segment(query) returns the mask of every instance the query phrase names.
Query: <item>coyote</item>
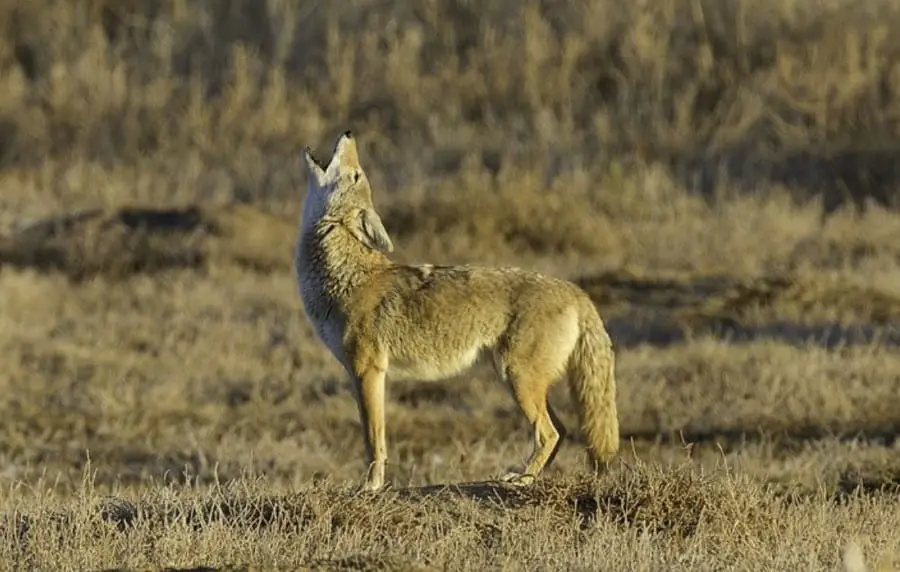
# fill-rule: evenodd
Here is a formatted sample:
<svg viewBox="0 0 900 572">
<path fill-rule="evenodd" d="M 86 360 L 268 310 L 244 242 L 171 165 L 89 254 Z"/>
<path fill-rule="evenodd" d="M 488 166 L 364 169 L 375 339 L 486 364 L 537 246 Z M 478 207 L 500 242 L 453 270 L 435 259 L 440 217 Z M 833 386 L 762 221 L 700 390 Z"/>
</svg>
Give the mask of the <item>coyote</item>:
<svg viewBox="0 0 900 572">
<path fill-rule="evenodd" d="M 533 450 L 522 471 L 508 473 L 500 479 L 514 485 L 529 485 L 553 459 L 565 430 L 548 403 L 549 387 L 567 372 L 591 459 L 596 463 L 606 463 L 615 456 L 619 445 L 613 346 L 596 308 L 584 291 L 570 282 L 515 268 L 396 264 L 387 254 L 393 252 L 394 245 L 374 207 L 370 185 L 360 164 L 355 138 L 348 130 L 338 138 L 329 164 L 319 163 L 308 146 L 304 152 L 310 180 L 295 252 L 295 269 L 304 310 L 319 337 L 349 375 L 363 430 L 368 469 L 361 491 L 382 488 L 387 454 L 384 405 L 386 375 L 394 379 L 437 380 L 459 375 L 485 354 L 490 355 L 497 374 L 509 388 L 533 430 Z"/>
</svg>

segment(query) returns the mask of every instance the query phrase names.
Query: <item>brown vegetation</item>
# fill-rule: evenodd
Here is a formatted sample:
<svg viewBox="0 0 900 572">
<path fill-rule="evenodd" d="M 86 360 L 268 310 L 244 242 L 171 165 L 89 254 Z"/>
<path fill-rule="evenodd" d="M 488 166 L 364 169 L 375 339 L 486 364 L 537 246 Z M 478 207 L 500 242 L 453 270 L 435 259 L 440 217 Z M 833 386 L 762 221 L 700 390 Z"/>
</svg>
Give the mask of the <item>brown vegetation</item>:
<svg viewBox="0 0 900 572">
<path fill-rule="evenodd" d="M 466 0 L 325 2 L 0 1 L 0 482 L 0 564 L 7 569 L 190 567 L 374 570 L 489 569 L 859 569 L 860 556 L 881 570 L 900 565 L 900 334 L 900 215 L 894 208 L 900 153 L 900 10 L 887 3 L 680 0 L 624 3 L 607 0 L 474 3 Z M 473 480 L 501 474 L 528 450 L 525 421 L 487 370 L 441 384 L 399 383 L 389 387 L 390 492 L 353 496 L 363 457 L 356 412 L 340 369 L 315 338 L 301 311 L 290 260 L 306 182 L 299 151 L 308 144 L 324 152 L 347 127 L 355 132 L 399 260 L 521 265 L 579 280 L 599 305 L 617 345 L 623 455 L 607 475 L 585 475 L 579 435 L 571 435 L 545 479 L 523 491 Z M 577 426 L 565 391 L 554 395 L 567 427 Z"/>
</svg>

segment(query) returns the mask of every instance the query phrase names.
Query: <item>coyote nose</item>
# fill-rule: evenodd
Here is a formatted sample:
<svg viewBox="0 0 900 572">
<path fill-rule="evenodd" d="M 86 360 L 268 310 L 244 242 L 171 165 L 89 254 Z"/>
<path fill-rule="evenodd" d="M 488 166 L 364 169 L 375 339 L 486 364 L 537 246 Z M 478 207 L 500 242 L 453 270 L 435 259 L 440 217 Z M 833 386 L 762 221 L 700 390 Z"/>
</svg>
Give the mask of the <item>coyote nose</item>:
<svg viewBox="0 0 900 572">
<path fill-rule="evenodd" d="M 348 130 L 344 132 L 343 136 L 346 138 L 350 139 L 353 137 L 352 132 L 351 130 Z"/>
</svg>

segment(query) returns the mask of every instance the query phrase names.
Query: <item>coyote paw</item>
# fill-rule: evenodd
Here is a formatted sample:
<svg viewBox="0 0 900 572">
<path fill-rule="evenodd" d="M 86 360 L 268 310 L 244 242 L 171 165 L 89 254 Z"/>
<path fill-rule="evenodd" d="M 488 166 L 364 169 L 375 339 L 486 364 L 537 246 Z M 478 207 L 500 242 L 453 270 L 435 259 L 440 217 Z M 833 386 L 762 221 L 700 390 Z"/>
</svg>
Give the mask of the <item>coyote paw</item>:
<svg viewBox="0 0 900 572">
<path fill-rule="evenodd" d="M 502 476 L 500 480 L 505 483 L 515 486 L 525 486 L 532 485 L 535 481 L 535 475 L 524 473 L 511 472 Z"/>
<path fill-rule="evenodd" d="M 366 482 L 356 487 L 351 493 L 351 496 L 363 496 L 368 494 L 372 494 L 389 490 L 391 487 L 390 483 L 386 483 L 381 485 L 376 485 L 372 483 Z"/>
</svg>

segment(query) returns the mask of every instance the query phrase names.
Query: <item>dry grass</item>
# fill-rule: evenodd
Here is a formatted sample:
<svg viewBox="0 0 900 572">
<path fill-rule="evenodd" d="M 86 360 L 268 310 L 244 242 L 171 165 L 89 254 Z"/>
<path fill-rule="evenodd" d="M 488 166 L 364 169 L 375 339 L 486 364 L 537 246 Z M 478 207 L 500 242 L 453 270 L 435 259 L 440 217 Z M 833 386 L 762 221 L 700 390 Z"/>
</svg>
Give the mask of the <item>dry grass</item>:
<svg viewBox="0 0 900 572">
<path fill-rule="evenodd" d="M 859 496 L 843 504 L 833 504 L 825 497 L 776 497 L 751 481 L 724 472 L 701 474 L 684 465 L 661 467 L 638 463 L 625 472 L 599 480 L 571 478 L 539 483 L 526 492 L 482 485 L 410 488 L 354 497 L 348 489 L 327 481 L 301 486 L 289 493 L 272 495 L 270 483 L 253 479 L 200 491 L 188 484 L 146 489 L 128 501 L 93 497 L 78 499 L 59 509 L 49 497 L 32 500 L 27 512 L 15 512 L 8 521 L 9 555 L 20 566 L 38 562 L 47 567 L 89 567 L 112 561 L 123 565 L 190 566 L 200 561 L 222 566 L 252 560 L 260 567 L 370 570 L 509 569 L 691 569 L 719 569 L 714 563 L 751 563 L 755 568 L 778 569 L 804 564 L 811 569 L 832 569 L 840 558 L 839 548 L 848 533 L 862 539 L 870 554 L 893 549 L 892 540 L 878 531 L 900 525 L 895 499 Z M 93 551 L 82 547 L 95 542 Z"/>
<path fill-rule="evenodd" d="M 465 0 L 328 2 L 0 0 L 0 356 L 0 567 L 7 569 L 217 568 L 695 570 L 894 569 L 900 562 L 900 219 L 895 205 L 900 149 L 900 10 L 887 2 L 736 0 L 495 2 L 489 8 Z M 346 128 L 354 128 L 399 260 L 518 264 L 579 280 L 602 310 L 617 345 L 623 455 L 606 476 L 585 475 L 578 435 L 571 435 L 547 476 L 528 490 L 509 490 L 489 481 L 528 451 L 527 429 L 517 409 L 486 369 L 441 384 L 401 383 L 390 386 L 388 422 L 392 490 L 374 496 L 349 494 L 362 470 L 362 440 L 343 374 L 314 336 L 302 313 L 291 271 L 291 250 L 306 184 L 299 152 L 307 143 L 323 151 Z M 569 427 L 576 421 L 565 392 L 553 395 Z"/>
</svg>

